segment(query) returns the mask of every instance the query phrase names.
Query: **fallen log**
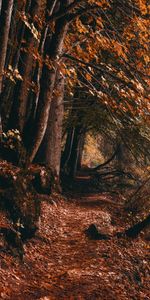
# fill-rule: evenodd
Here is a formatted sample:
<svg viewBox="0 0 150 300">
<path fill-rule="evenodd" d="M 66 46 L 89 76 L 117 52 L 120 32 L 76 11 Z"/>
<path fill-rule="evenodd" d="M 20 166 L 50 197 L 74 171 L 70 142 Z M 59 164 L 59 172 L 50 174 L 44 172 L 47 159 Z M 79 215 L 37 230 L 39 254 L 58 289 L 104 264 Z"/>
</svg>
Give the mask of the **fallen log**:
<svg viewBox="0 0 150 300">
<path fill-rule="evenodd" d="M 125 236 L 131 238 L 137 238 L 141 231 L 147 228 L 150 224 L 150 215 L 148 215 L 144 220 L 137 223 L 130 227 L 124 231 L 122 232 L 118 232 L 115 234 L 118 238 L 125 237 Z"/>
</svg>

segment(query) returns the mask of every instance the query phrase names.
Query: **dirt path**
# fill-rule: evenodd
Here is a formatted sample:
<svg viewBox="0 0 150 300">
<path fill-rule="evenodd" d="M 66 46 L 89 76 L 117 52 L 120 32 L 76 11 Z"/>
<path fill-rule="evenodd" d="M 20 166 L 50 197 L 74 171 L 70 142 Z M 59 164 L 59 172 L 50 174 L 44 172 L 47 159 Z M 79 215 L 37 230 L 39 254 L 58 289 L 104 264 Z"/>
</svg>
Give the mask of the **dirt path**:
<svg viewBox="0 0 150 300">
<path fill-rule="evenodd" d="M 138 300 L 150 300 L 148 276 L 150 272 L 148 264 L 148 246 L 141 236 L 137 239 L 131 240 L 123 238 L 119 239 L 114 236 L 115 232 L 123 230 L 125 223 L 123 220 L 123 215 L 121 199 L 107 193 L 97 194 L 86 194 L 84 189 L 83 193 L 72 194 L 71 199 L 66 201 L 61 200 L 55 204 L 51 204 L 46 201 L 42 203 L 42 214 L 40 231 L 35 238 L 26 243 L 24 263 L 20 263 L 15 259 L 6 253 L 1 253 L 0 261 L 1 265 L 0 276 L 1 280 L 0 285 L 0 299 L 25 300 L 32 300 L 36 299 L 47 300 L 57 300 L 61 299 L 68 300 L 94 299 L 105 300 L 125 300 L 129 299 Z M 97 241 L 91 240 L 85 235 L 84 230 L 92 223 L 96 223 L 110 230 L 112 235 L 112 239 Z"/>
</svg>

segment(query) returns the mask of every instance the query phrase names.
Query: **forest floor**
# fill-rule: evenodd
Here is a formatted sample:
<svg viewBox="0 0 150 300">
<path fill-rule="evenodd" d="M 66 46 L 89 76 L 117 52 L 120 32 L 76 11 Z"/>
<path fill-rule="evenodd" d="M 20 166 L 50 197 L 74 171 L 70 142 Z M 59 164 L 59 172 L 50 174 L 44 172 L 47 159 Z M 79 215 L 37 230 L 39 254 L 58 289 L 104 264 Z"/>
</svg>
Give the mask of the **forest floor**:
<svg viewBox="0 0 150 300">
<path fill-rule="evenodd" d="M 54 195 L 50 197 L 46 197 L 42 204 L 42 212 L 40 229 L 36 236 L 27 242 L 24 247 L 25 251 L 24 261 L 20 262 L 17 258 L 12 257 L 8 252 L 0 251 L 0 299 L 23 300 L 32 300 L 36 299 L 43 300 L 87 300 L 97 299 L 102 300 L 146 300 L 150 299 L 150 284 L 149 280 L 150 270 L 148 258 L 150 258 L 148 244 L 142 233 L 135 239 L 130 239 L 125 237 L 117 238 L 114 233 L 122 231 L 129 226 L 127 213 L 124 212 L 124 197 L 118 194 L 106 192 L 96 193 L 90 192 L 88 183 L 90 179 L 87 177 L 77 179 L 75 188 L 68 195 L 62 196 Z M 88 238 L 84 231 L 93 223 L 98 225 L 109 233 L 111 237 L 109 240 L 93 240 Z"/>
</svg>

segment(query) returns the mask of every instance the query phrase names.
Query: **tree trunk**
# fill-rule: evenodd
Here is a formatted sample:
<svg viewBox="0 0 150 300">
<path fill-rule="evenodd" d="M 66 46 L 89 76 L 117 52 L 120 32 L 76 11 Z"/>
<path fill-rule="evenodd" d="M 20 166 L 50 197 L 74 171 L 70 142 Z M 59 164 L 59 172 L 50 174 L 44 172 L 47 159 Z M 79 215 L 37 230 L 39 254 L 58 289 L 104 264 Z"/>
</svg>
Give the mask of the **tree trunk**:
<svg viewBox="0 0 150 300">
<path fill-rule="evenodd" d="M 74 178 L 77 170 L 77 165 L 79 154 L 80 141 L 82 134 L 82 130 L 81 126 L 76 126 L 75 128 L 73 141 L 72 146 L 71 152 L 69 160 L 67 164 L 67 170 L 69 170 L 69 174 L 68 175 L 72 178 Z"/>
<path fill-rule="evenodd" d="M 36 130 L 32 133 L 34 134 L 34 139 L 32 145 L 31 151 L 30 151 L 28 163 L 32 162 L 39 148 L 44 136 L 47 126 L 50 108 L 52 95 L 55 82 L 56 69 L 50 72 L 49 68 L 45 64 L 42 71 L 42 75 L 40 83 L 41 87 L 39 99 L 38 107 L 37 109 L 35 122 L 34 126 L 34 130 Z"/>
<path fill-rule="evenodd" d="M 3 0 L 0 0 L 0 15 L 1 13 L 2 1 Z"/>
<path fill-rule="evenodd" d="M 62 132 L 63 110 L 64 87 L 64 79 L 60 74 L 58 70 L 56 81 L 54 94 L 52 100 L 49 116 L 48 123 L 45 135 L 41 146 L 39 150 L 38 161 L 42 162 L 51 169 L 52 172 L 54 176 L 55 180 L 54 185 L 55 183 L 56 189 L 59 185 L 60 166 L 61 152 L 61 148 Z"/>
<path fill-rule="evenodd" d="M 16 100 L 14 101 L 17 101 L 16 108 L 16 114 L 18 117 L 18 124 L 16 124 L 16 126 L 22 133 L 26 121 L 27 105 L 28 100 L 29 90 L 31 86 L 32 76 L 33 75 L 34 61 L 33 53 L 38 50 L 38 44 L 39 44 L 38 40 L 33 34 L 30 29 L 26 28 L 24 36 L 25 42 L 26 40 L 25 49 L 22 51 L 19 63 L 19 70 L 22 77 L 22 80 L 18 81 L 18 83 L 16 86 Z M 37 29 L 38 25 L 34 22 L 34 16 L 38 16 L 41 8 L 41 1 L 33 0 L 31 6 L 29 13 L 36 29 Z"/>
<path fill-rule="evenodd" d="M 13 0 L 4 0 L 2 3 L 1 9 L 0 22 L 0 94 L 2 90 L 2 85 L 3 75 L 5 63 L 6 56 L 7 50 L 8 39 L 10 27 L 11 18 L 13 7 Z"/>
<path fill-rule="evenodd" d="M 65 169 L 65 166 L 67 166 L 67 164 L 70 158 L 72 147 L 74 135 L 74 127 L 72 127 L 68 129 L 66 141 L 64 150 L 62 155 L 61 162 L 61 168 L 64 172 Z"/>
<path fill-rule="evenodd" d="M 80 136 L 79 149 L 78 155 L 77 166 L 77 170 L 80 170 L 82 166 L 82 158 L 84 146 L 85 140 L 85 133 L 82 133 L 81 138 Z"/>
<path fill-rule="evenodd" d="M 13 70 L 18 69 L 18 64 L 20 56 L 20 52 L 22 45 L 22 40 L 24 35 L 25 25 L 22 21 L 18 15 L 18 10 L 21 14 L 27 12 L 28 14 L 29 5 L 26 4 L 26 9 L 28 10 L 25 10 L 25 3 L 23 3 L 20 8 L 19 4 L 15 2 L 10 28 L 11 28 L 10 37 L 9 37 L 12 42 L 9 46 L 9 51 L 7 51 L 7 63 L 5 63 L 5 67 L 8 67 L 10 64 Z M 13 78 L 3 78 L 4 82 L 4 85 L 1 96 L 1 110 L 2 122 L 4 131 L 7 131 L 8 129 L 14 127 L 11 125 L 14 125 L 10 121 L 10 115 L 13 104 L 13 95 L 14 91 L 15 83 L 12 79 Z M 14 19 L 16 20 L 15 25 L 14 23 Z M 16 113 L 15 115 L 15 122 L 16 120 Z M 28 0 L 27 3 L 29 2 Z"/>
<path fill-rule="evenodd" d="M 51 62 L 51 67 L 45 64 L 43 67 L 40 86 L 41 86 L 38 105 L 34 127 L 34 131 L 33 133 L 34 137 L 32 143 L 31 150 L 30 148 L 27 164 L 31 163 L 33 160 L 39 148 L 45 134 L 48 122 L 49 114 L 51 103 L 53 91 L 55 83 L 57 68 L 57 67 L 61 53 L 62 53 L 64 40 L 67 33 L 68 25 L 65 19 L 66 18 L 61 18 L 56 22 L 56 26 L 55 33 L 53 34 L 51 42 L 48 49 L 47 54 Z"/>
<path fill-rule="evenodd" d="M 26 123 L 24 128 L 23 137 L 24 143 L 28 149 L 30 143 L 29 132 L 31 132 L 31 129 L 34 124 L 34 122 L 36 115 L 40 92 L 40 83 L 42 72 L 42 67 L 41 63 L 37 60 L 36 62 L 36 66 L 34 71 L 33 80 L 37 88 L 36 92 L 30 90 L 28 102 L 28 110 L 26 116 Z M 44 61 L 45 57 L 45 53 L 47 53 L 46 48 L 46 44 L 48 44 L 51 42 L 51 38 L 52 34 L 49 24 L 47 23 L 47 19 L 53 14 L 56 4 L 57 0 L 47 1 L 46 6 L 45 20 L 45 24 L 43 28 L 42 28 L 40 41 L 38 50 L 39 54 Z"/>
</svg>

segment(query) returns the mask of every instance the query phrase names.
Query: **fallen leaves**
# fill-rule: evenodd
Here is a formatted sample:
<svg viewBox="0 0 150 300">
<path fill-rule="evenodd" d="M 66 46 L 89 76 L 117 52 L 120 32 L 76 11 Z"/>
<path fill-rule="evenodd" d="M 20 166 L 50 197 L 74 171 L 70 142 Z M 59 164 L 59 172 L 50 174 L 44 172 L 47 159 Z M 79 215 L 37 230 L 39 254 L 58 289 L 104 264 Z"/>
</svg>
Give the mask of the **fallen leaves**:
<svg viewBox="0 0 150 300">
<path fill-rule="evenodd" d="M 108 192 L 94 195 L 87 194 L 82 196 L 79 194 L 74 194 L 71 198 L 63 200 L 60 195 L 56 205 L 50 204 L 48 200 L 42 202 L 41 226 L 37 236 L 26 243 L 24 264 L 21 264 L 16 260 L 6 253 L 0 258 L 1 262 L 1 268 L 0 272 L 1 282 L 0 287 L 1 299 L 28 300 L 52 300 L 65 299 L 63 300 L 87 299 L 85 300 L 97 299 L 110 300 L 145 299 L 149 299 L 149 286 L 148 277 L 150 273 L 148 262 L 149 255 L 146 241 L 142 240 L 140 236 L 137 240 L 113 237 L 107 241 L 91 241 L 85 236 L 84 231 L 90 223 L 98 222 L 102 226 L 114 227 L 114 231 L 122 231 L 126 226 L 126 219 L 122 208 L 111 204 L 116 201 L 116 196 L 110 196 Z M 112 218 L 115 225 L 116 226 L 112 226 Z M 96 200 L 96 205 L 91 206 Z M 91 204 L 86 206 L 86 202 Z M 6 261 L 6 266 L 3 265 Z M 55 195 L 54 198 L 59 196 Z"/>
</svg>

